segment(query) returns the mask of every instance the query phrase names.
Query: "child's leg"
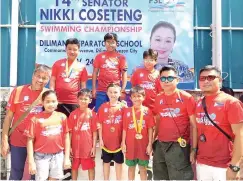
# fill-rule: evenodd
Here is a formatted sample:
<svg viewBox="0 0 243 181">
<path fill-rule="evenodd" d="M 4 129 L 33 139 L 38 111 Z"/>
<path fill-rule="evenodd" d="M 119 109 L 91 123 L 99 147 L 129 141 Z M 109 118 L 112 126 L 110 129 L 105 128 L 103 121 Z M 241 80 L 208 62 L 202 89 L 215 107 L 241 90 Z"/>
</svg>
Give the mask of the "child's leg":
<svg viewBox="0 0 243 181">
<path fill-rule="evenodd" d="M 146 167 L 142 166 L 139 165 L 140 177 L 141 180 L 147 180 L 147 172 Z"/>
<path fill-rule="evenodd" d="M 77 180 L 78 176 L 78 170 L 73 170 L 72 168 L 72 180 Z"/>
<path fill-rule="evenodd" d="M 103 162 L 103 170 L 104 176 L 104 180 L 109 180 L 110 172 L 110 163 L 107 163 Z"/>
<path fill-rule="evenodd" d="M 116 180 L 121 180 L 122 178 L 121 179 L 122 175 L 122 164 L 115 163 L 117 164 L 115 164 L 116 176 Z"/>
<path fill-rule="evenodd" d="M 91 169 L 90 170 L 89 168 L 88 173 L 89 180 L 95 180 L 95 168 Z"/>
<path fill-rule="evenodd" d="M 135 170 L 136 166 L 129 166 L 128 169 L 128 180 L 135 180 Z"/>
</svg>

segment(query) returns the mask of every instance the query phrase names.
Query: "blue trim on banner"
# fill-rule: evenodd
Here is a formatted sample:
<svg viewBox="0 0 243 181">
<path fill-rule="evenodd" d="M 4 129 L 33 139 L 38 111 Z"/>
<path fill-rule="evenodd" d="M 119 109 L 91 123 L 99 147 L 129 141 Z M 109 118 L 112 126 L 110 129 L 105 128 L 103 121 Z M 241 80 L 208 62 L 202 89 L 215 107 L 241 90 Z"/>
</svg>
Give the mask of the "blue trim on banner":
<svg viewBox="0 0 243 181">
<path fill-rule="evenodd" d="M 114 23 L 104 22 L 103 23 L 97 22 L 98 23 L 92 22 L 40 22 L 40 24 L 93 24 L 91 25 L 96 24 L 94 25 L 101 24 L 105 24 L 120 25 L 142 25 L 142 23 L 118 23 L 112 22 Z"/>
</svg>

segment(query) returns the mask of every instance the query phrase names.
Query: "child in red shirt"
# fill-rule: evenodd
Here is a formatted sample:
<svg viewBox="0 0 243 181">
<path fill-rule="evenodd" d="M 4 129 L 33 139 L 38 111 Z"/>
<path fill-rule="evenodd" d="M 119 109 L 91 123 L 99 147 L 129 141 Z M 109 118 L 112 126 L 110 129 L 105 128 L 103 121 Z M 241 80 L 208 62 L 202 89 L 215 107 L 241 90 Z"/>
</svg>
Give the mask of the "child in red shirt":
<svg viewBox="0 0 243 181">
<path fill-rule="evenodd" d="M 100 125 L 99 134 L 100 142 L 100 146 L 102 149 L 102 161 L 103 159 L 104 180 L 109 180 L 110 172 L 110 163 L 113 159 L 116 163 L 115 167 L 116 169 L 116 178 L 117 180 L 121 180 L 122 172 L 122 164 L 124 161 L 124 156 L 121 149 L 122 135 L 123 126 L 122 121 L 122 115 L 123 109 L 125 106 L 124 104 L 118 101 L 118 100 L 120 96 L 121 87 L 119 85 L 115 84 L 111 84 L 108 86 L 107 93 L 110 101 L 102 104 L 98 111 L 98 118 Z"/>
<path fill-rule="evenodd" d="M 139 86 L 136 86 L 131 89 L 131 99 L 133 103 L 133 107 L 127 108 L 124 110 L 123 117 L 123 128 L 122 149 L 125 154 L 126 152 L 126 164 L 129 168 L 128 169 L 128 180 L 135 180 L 135 170 L 137 163 L 140 171 L 140 180 L 147 180 L 147 173 L 146 168 L 149 162 L 149 156 L 152 150 L 152 142 L 153 128 L 155 124 L 154 118 L 151 110 L 141 104 L 145 98 L 145 89 Z"/>
<path fill-rule="evenodd" d="M 96 113 L 92 112 L 88 107 L 91 102 L 92 95 L 90 89 L 82 89 L 78 94 L 78 101 L 79 107 L 71 113 L 68 119 L 68 122 L 71 135 L 71 143 L 73 159 L 72 168 L 72 180 L 77 180 L 78 174 L 78 169 L 81 164 L 82 170 L 88 170 L 89 180 L 95 180 L 95 163 L 94 159 L 96 152 L 97 129 L 96 120 Z"/>
<path fill-rule="evenodd" d="M 107 88 L 110 83 L 114 83 L 120 85 L 121 83 L 121 94 L 122 92 L 121 98 L 124 99 L 125 97 L 125 90 L 127 83 L 127 64 L 125 56 L 121 54 L 116 51 L 118 40 L 118 36 L 114 33 L 107 33 L 104 37 L 106 51 L 100 53 L 95 57 L 93 65 L 94 66 L 92 78 L 92 93 L 94 98 L 96 97 L 95 111 L 97 112 L 101 104 L 102 104 L 109 101 L 109 100 L 106 93 Z M 96 88 L 96 86 L 97 76 L 98 78 L 98 84 Z"/>
<path fill-rule="evenodd" d="M 147 49 L 149 50 L 144 51 L 143 55 L 144 63 L 144 67 L 136 69 L 134 73 L 132 74 L 131 81 L 132 86 L 139 85 L 145 89 L 145 95 L 146 93 L 145 99 L 143 103 L 143 105 L 153 110 L 154 106 L 155 97 L 162 89 L 160 85 L 159 76 L 159 71 L 154 68 L 154 67 L 157 62 L 158 53 L 155 51 L 151 49 Z"/>
<path fill-rule="evenodd" d="M 63 166 L 65 170 L 66 169 L 71 167 L 71 163 L 69 159 L 70 149 L 70 142 L 69 131 L 66 116 L 62 113 L 54 111 L 56 110 L 58 104 L 57 97 L 54 91 L 48 90 L 42 94 L 42 99 L 44 107 L 44 111 L 32 117 L 30 123 L 25 131 L 25 135 L 28 137 L 27 146 L 29 169 L 30 174 L 35 175 L 36 180 L 46 180 L 63 179 Z M 62 153 L 65 149 L 65 154 Z"/>
</svg>

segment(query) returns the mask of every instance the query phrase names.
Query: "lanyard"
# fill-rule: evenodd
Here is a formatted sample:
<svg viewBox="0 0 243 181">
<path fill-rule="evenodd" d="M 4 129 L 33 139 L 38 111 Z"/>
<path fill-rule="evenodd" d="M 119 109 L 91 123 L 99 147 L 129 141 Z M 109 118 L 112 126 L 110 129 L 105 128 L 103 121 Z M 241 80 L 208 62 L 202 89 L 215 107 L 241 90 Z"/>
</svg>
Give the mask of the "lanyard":
<svg viewBox="0 0 243 181">
<path fill-rule="evenodd" d="M 72 72 L 74 67 L 76 67 L 77 63 L 77 60 L 74 61 L 70 67 L 69 69 L 68 66 L 68 60 L 67 60 L 65 65 L 65 69 L 66 77 L 68 77 L 69 78 Z"/>
<path fill-rule="evenodd" d="M 135 129 L 138 134 L 141 134 L 142 129 L 143 115 L 143 107 L 141 107 L 140 112 L 140 119 L 138 123 L 137 121 L 135 113 L 135 110 L 133 106 L 132 108 L 133 119 L 134 127 Z"/>
</svg>

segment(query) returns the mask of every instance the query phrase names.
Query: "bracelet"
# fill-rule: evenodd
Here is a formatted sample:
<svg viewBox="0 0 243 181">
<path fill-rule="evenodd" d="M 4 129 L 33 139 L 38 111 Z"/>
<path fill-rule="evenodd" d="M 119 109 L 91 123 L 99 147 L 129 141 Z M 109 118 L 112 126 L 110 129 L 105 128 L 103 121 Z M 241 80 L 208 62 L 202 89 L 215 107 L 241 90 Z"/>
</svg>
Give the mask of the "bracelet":
<svg viewBox="0 0 243 181">
<path fill-rule="evenodd" d="M 198 150 L 198 148 L 192 148 L 192 151 L 197 152 Z"/>
</svg>

